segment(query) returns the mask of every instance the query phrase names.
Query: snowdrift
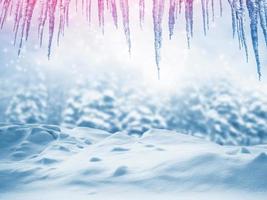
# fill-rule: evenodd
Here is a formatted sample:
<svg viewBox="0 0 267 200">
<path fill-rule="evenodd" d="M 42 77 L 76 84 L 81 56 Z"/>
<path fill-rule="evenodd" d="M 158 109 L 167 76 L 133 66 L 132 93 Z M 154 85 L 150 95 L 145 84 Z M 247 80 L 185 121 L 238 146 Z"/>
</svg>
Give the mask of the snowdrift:
<svg viewBox="0 0 267 200">
<path fill-rule="evenodd" d="M 113 134 L 95 129 L 83 128 L 68 129 L 56 126 L 42 125 L 0 125 L 0 199 L 26 199 L 31 200 L 52 199 L 104 199 L 212 199 L 266 199 L 267 189 L 267 145 L 259 145 L 247 147 L 243 146 L 222 146 L 191 136 L 169 131 L 156 129 L 147 132 L 141 137 L 130 136 L 122 132 Z"/>
</svg>

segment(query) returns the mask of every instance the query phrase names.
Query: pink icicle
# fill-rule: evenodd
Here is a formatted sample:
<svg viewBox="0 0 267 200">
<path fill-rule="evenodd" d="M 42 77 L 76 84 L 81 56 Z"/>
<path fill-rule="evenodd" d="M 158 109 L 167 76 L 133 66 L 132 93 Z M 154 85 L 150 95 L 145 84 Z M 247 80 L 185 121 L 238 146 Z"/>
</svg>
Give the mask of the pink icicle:
<svg viewBox="0 0 267 200">
<path fill-rule="evenodd" d="M 104 0 L 98 0 L 98 15 L 99 25 L 102 29 L 102 32 L 104 32 Z"/>
<path fill-rule="evenodd" d="M 53 38 L 54 33 L 55 19 L 55 15 L 57 4 L 57 0 L 50 0 L 48 8 L 49 16 L 48 14 L 49 18 L 49 34 L 48 51 L 48 58 L 50 58 L 51 54 L 51 49 Z"/>
<path fill-rule="evenodd" d="M 142 28 L 144 22 L 145 8 L 145 0 L 139 0 L 139 13 L 140 27 Z"/>
<path fill-rule="evenodd" d="M 128 0 L 120 0 L 121 9 L 122 13 L 123 23 L 124 31 L 126 38 L 126 40 L 128 44 L 128 51 L 131 52 L 131 43 L 130 36 L 129 19 L 129 9 Z"/>
</svg>

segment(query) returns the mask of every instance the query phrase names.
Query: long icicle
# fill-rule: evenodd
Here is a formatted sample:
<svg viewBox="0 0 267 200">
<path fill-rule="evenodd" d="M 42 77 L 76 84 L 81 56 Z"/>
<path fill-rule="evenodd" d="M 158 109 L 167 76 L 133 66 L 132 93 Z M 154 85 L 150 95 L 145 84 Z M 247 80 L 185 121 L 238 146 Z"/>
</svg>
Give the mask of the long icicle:
<svg viewBox="0 0 267 200">
<path fill-rule="evenodd" d="M 122 13 L 123 25 L 124 31 L 126 38 L 126 39 L 128 46 L 128 50 L 130 54 L 131 51 L 131 42 L 130 35 L 129 18 L 129 9 L 128 0 L 120 0 L 121 9 Z"/>
<path fill-rule="evenodd" d="M 164 6 L 164 0 L 153 0 L 153 14 L 154 32 L 154 38 L 155 56 L 158 73 L 158 77 L 160 80 L 160 61 L 161 57 L 160 55 L 160 51 L 162 44 L 162 25 Z"/>
<path fill-rule="evenodd" d="M 247 0 L 247 6 L 249 14 L 250 20 L 250 26 L 252 42 L 254 52 L 257 66 L 257 70 L 259 81 L 261 78 L 261 67 L 259 55 L 258 44 L 258 27 L 257 29 L 258 23 L 258 6 L 256 2 L 256 0 Z"/>
<path fill-rule="evenodd" d="M 176 9 L 176 0 L 170 0 L 169 11 L 169 22 L 168 20 L 169 27 L 169 37 L 171 40 L 173 33 L 174 28 L 176 17 L 175 18 Z"/>
<path fill-rule="evenodd" d="M 139 0 L 139 16 L 140 26 L 142 29 L 144 21 L 145 9 L 145 0 Z"/>
<path fill-rule="evenodd" d="M 55 14 L 57 6 L 57 0 L 50 0 L 48 7 L 49 15 L 49 34 L 48 51 L 48 58 L 50 58 L 51 54 L 51 49 L 53 38 L 54 33 L 55 19 Z"/>
</svg>

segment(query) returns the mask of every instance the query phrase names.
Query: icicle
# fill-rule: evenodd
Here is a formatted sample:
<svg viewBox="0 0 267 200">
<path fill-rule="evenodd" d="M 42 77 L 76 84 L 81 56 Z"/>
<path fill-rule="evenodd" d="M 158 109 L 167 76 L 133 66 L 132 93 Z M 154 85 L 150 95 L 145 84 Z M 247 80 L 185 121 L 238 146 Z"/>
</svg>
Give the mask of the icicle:
<svg viewBox="0 0 267 200">
<path fill-rule="evenodd" d="M 48 13 L 49 1 L 44 1 L 42 7 L 41 6 L 41 11 L 39 19 L 38 33 L 39 37 L 40 45 L 41 47 L 42 45 L 43 38 L 44 28 L 48 15 Z"/>
<path fill-rule="evenodd" d="M 91 2 L 92 4 L 91 0 L 86 0 L 86 16 L 88 23 L 89 21 L 89 26 L 91 22 Z"/>
<path fill-rule="evenodd" d="M 23 1 L 19 2 L 20 1 L 17 1 L 15 7 L 14 22 L 13 31 L 15 31 L 17 24 L 17 23 L 21 17 L 19 16 L 20 12 L 20 8 L 22 3 L 23 5 Z"/>
<path fill-rule="evenodd" d="M 22 8 L 22 12 L 24 13 L 23 20 L 23 22 L 21 30 L 20 44 L 19 45 L 18 55 L 20 55 L 22 46 L 23 46 L 23 41 L 24 39 L 27 40 L 30 28 L 30 26 L 32 18 L 33 12 L 36 2 L 36 0 L 27 0 L 25 5 L 26 6 Z"/>
<path fill-rule="evenodd" d="M 245 50 L 246 57 L 247 63 L 248 61 L 248 51 L 246 37 L 244 26 L 245 26 L 244 23 L 245 10 L 243 1 L 245 0 L 239 0 L 239 11 L 241 11 L 237 13 L 240 14 L 236 16 L 238 16 L 239 29 L 238 27 L 239 31 L 239 40 L 241 41 L 241 45 L 243 46 Z"/>
<path fill-rule="evenodd" d="M 261 67 L 259 55 L 258 44 L 258 28 L 257 30 L 258 22 L 258 6 L 256 2 L 258 0 L 246 0 L 248 11 L 249 12 L 250 24 L 251 35 L 253 47 L 254 52 L 257 66 L 257 69 L 259 80 L 261 79 Z"/>
<path fill-rule="evenodd" d="M 103 34 L 104 32 L 104 0 L 98 0 L 98 13 L 99 25 L 102 29 Z"/>
<path fill-rule="evenodd" d="M 66 27 L 70 26 L 69 25 L 69 9 L 70 1 L 72 0 L 66 0 L 66 4 L 65 17 L 66 21 L 65 19 L 66 23 Z"/>
<path fill-rule="evenodd" d="M 190 29 L 191 37 L 193 37 L 193 0 L 188 0 L 189 7 L 188 5 L 189 11 L 188 10 L 189 13 Z"/>
<path fill-rule="evenodd" d="M 37 0 L 30 0 L 28 1 L 29 3 L 26 15 L 27 15 L 26 22 L 26 35 L 25 40 L 27 40 L 28 39 L 30 27 L 33 13 L 36 3 Z"/>
<path fill-rule="evenodd" d="M 118 25 L 117 12 L 117 8 L 115 0 L 111 0 L 111 11 L 114 23 L 117 29 Z"/>
<path fill-rule="evenodd" d="M 186 28 L 186 35 L 188 44 L 188 48 L 190 48 L 190 38 L 193 37 L 193 0 L 186 0 L 185 5 L 185 12 Z"/>
<path fill-rule="evenodd" d="M 215 19 L 215 15 L 214 4 L 214 0 L 211 0 L 212 12 L 212 19 L 213 23 Z"/>
<path fill-rule="evenodd" d="M 219 0 L 220 11 L 220 15 L 222 18 L 223 10 L 222 0 Z"/>
<path fill-rule="evenodd" d="M 85 5 L 84 7 L 85 2 L 84 1 L 86 0 L 82 0 L 82 14 L 84 13 L 84 9 Z"/>
<path fill-rule="evenodd" d="M 206 6 L 205 4 L 206 8 L 206 25 L 208 31 L 209 29 L 209 0 L 206 0 Z"/>
<path fill-rule="evenodd" d="M 7 14 L 9 10 L 11 4 L 11 0 L 3 0 L 3 3 L 2 12 L 0 16 L 0 25 L 1 29 L 2 29 L 7 16 Z"/>
<path fill-rule="evenodd" d="M 207 33 L 208 26 L 207 11 L 207 1 L 209 0 L 201 0 L 202 11 L 203 25 L 204 35 L 208 34 Z"/>
<path fill-rule="evenodd" d="M 23 20 L 21 32 L 19 47 L 18 51 L 18 55 L 20 55 L 22 46 L 23 44 L 24 37 L 24 33 L 27 17 L 28 1 L 26 1 L 26 3 L 22 9 L 23 9 L 23 13 L 24 17 L 23 15 Z"/>
<path fill-rule="evenodd" d="M 179 14 L 181 14 L 182 8 L 182 6 L 183 0 L 179 0 L 178 7 L 179 7 L 178 11 L 179 9 Z"/>
<path fill-rule="evenodd" d="M 13 11 L 13 6 L 14 8 L 15 1 L 11 1 L 11 3 L 9 11 L 9 16 L 11 16 Z M 0 3 L 1 3 L 1 2 L 0 1 Z"/>
<path fill-rule="evenodd" d="M 128 44 L 128 50 L 130 54 L 131 51 L 131 43 L 130 36 L 129 19 L 129 9 L 128 0 L 120 0 L 121 9 L 122 13 L 123 24 L 125 36 L 126 36 L 126 40 Z"/>
<path fill-rule="evenodd" d="M 18 0 L 16 8 L 15 21 L 13 29 L 15 33 L 14 41 L 14 45 L 16 45 L 17 37 L 18 32 L 20 24 L 23 14 L 24 0 L 21 1 L 20 3 Z"/>
<path fill-rule="evenodd" d="M 48 58 L 50 58 L 51 54 L 51 49 L 53 37 L 54 32 L 55 20 L 55 15 L 57 4 L 57 0 L 50 0 L 48 8 L 49 16 L 49 34 L 48 51 Z"/>
<path fill-rule="evenodd" d="M 258 0 L 259 14 L 260 18 L 260 22 L 264 37 L 266 46 L 267 46 L 267 17 L 266 19 L 267 13 L 265 11 L 267 4 L 266 0 Z"/>
<path fill-rule="evenodd" d="M 235 4 L 236 0 L 228 0 L 229 3 L 231 8 L 232 20 L 232 34 L 234 39 L 236 32 L 236 25 L 237 27 L 236 21 L 236 17 L 237 19 L 236 14 L 236 9 Z"/>
<path fill-rule="evenodd" d="M 162 23 L 164 7 L 164 0 L 153 0 L 153 14 L 154 32 L 155 37 L 154 41 L 155 51 L 155 55 L 156 63 L 158 71 L 158 78 L 160 78 L 160 65 L 159 67 L 160 59 L 160 51 L 162 44 Z"/>
<path fill-rule="evenodd" d="M 63 1 L 65 0 L 58 0 L 60 1 L 59 5 L 60 3 L 60 11 L 58 12 L 60 12 L 59 16 L 60 14 L 59 25 L 57 39 L 57 43 L 59 46 L 59 40 L 61 33 L 63 36 L 64 30 L 64 22 L 65 18 L 64 20 L 65 12 L 65 5 Z"/>
<path fill-rule="evenodd" d="M 237 33 L 239 43 L 239 47 L 240 49 L 244 47 L 247 61 L 248 61 L 248 51 L 247 47 L 246 38 L 244 27 L 244 15 L 245 17 L 244 5 L 243 0 L 228 0 L 229 3 L 231 8 L 232 24 L 233 38 Z"/>
<path fill-rule="evenodd" d="M 142 28 L 144 20 L 145 10 L 145 0 L 139 0 L 139 13 L 140 27 Z"/>
<path fill-rule="evenodd" d="M 176 6 L 176 0 L 170 0 L 169 11 L 169 23 L 168 21 L 169 27 L 169 37 L 170 39 L 172 38 L 175 22 L 175 14 L 176 8 L 175 10 Z"/>
</svg>

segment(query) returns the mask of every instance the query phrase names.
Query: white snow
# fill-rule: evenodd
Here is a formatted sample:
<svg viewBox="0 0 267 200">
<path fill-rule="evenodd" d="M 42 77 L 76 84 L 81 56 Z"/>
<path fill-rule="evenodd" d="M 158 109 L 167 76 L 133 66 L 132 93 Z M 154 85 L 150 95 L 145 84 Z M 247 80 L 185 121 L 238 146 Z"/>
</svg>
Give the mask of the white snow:
<svg viewBox="0 0 267 200">
<path fill-rule="evenodd" d="M 243 146 L 222 146 L 191 136 L 164 130 L 152 130 L 145 133 L 142 137 L 130 136 L 124 133 L 117 133 L 112 135 L 106 132 L 94 129 L 84 128 L 67 129 L 61 127 L 45 125 L 0 125 L 0 200 L 56 200 L 60 199 L 69 200 L 83 200 L 87 199 L 94 200 L 123 200 L 128 199 L 183 200 L 232 199 L 257 200 L 266 199 L 267 191 L 267 145 L 260 145 L 247 147 Z"/>
</svg>

